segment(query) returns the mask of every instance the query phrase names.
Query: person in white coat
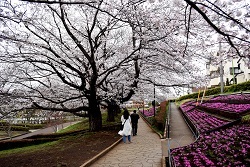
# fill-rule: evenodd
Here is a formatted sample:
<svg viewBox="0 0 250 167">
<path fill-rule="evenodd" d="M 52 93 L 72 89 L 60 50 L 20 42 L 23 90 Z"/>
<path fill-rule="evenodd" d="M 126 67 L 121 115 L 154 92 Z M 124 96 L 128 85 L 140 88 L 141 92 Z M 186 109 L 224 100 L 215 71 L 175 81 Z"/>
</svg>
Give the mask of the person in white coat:
<svg viewBox="0 0 250 167">
<path fill-rule="evenodd" d="M 124 109 L 124 112 L 122 116 L 121 117 L 121 121 L 124 126 L 123 125 L 123 130 L 122 130 L 117 133 L 121 135 L 122 137 L 123 135 L 123 142 L 126 143 L 126 138 L 128 138 L 128 142 L 131 143 L 131 133 L 132 129 L 131 122 L 131 118 L 129 113 L 127 109 Z"/>
</svg>

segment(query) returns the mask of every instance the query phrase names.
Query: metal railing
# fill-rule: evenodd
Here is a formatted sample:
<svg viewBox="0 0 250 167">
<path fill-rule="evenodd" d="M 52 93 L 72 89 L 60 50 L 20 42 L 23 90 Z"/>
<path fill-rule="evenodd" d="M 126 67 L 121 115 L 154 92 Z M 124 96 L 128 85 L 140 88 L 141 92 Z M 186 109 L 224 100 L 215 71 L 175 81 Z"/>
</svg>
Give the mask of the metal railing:
<svg viewBox="0 0 250 167">
<path fill-rule="evenodd" d="M 172 157 L 171 156 L 171 143 L 173 143 L 173 142 L 177 144 L 179 148 L 181 145 L 181 143 L 184 138 L 187 137 L 191 138 L 192 140 L 195 139 L 196 141 L 198 137 L 199 139 L 199 131 L 194 127 L 190 127 L 189 123 L 186 118 L 184 114 L 182 113 L 184 112 L 181 112 L 184 120 L 189 127 L 190 130 L 192 131 L 193 135 L 192 137 L 188 136 L 181 136 L 178 140 L 174 139 L 171 139 L 170 132 L 170 122 L 171 108 L 171 104 L 169 100 L 168 112 L 167 115 L 166 124 L 165 128 L 166 134 L 164 137 L 165 137 L 167 141 L 168 157 L 167 156 L 168 160 L 168 164 L 166 164 L 166 166 L 173 167 L 175 167 L 176 166 L 174 162 Z"/>
<path fill-rule="evenodd" d="M 171 159 L 170 146 L 171 141 L 170 140 L 170 119 L 171 107 L 171 103 L 172 102 L 168 101 L 168 105 L 167 116 L 165 127 L 165 131 L 166 133 L 164 137 L 166 138 L 168 142 L 167 143 L 168 147 L 167 145 L 168 153 L 168 166 L 169 166 L 171 167 L 173 162 Z"/>
</svg>

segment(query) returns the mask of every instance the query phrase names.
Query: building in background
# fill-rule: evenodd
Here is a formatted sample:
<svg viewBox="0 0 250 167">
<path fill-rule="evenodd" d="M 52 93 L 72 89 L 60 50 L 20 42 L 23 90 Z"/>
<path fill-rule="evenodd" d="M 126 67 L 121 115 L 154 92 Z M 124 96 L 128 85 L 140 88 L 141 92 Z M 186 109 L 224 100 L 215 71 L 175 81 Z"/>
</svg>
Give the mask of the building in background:
<svg viewBox="0 0 250 167">
<path fill-rule="evenodd" d="M 250 80 L 250 63 L 249 58 L 245 58 L 233 57 L 235 58 L 230 58 L 223 62 L 223 79 L 224 85 L 228 86 L 234 84 L 245 82 Z M 211 65 L 211 59 L 209 63 L 208 61 L 206 64 L 206 75 L 207 75 L 209 79 L 208 88 L 220 86 L 220 66 L 215 66 Z"/>
<path fill-rule="evenodd" d="M 124 103 L 125 106 L 123 107 L 132 108 L 142 108 L 144 104 L 144 108 L 146 104 L 147 105 L 145 102 L 146 101 L 140 101 L 130 100 L 132 101 L 128 101 Z"/>
</svg>

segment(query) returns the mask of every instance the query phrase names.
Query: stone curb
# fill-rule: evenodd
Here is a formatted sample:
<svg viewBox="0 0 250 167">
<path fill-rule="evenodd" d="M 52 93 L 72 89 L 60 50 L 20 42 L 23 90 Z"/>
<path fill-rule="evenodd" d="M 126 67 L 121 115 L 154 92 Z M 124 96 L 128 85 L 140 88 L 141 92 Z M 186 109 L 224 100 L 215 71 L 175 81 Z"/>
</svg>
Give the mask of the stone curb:
<svg viewBox="0 0 250 167">
<path fill-rule="evenodd" d="M 122 141 L 122 138 L 121 138 L 118 140 L 110 146 L 95 156 L 80 166 L 81 167 L 88 167 L 95 162 L 100 158 L 110 151 L 112 149 Z"/>
</svg>

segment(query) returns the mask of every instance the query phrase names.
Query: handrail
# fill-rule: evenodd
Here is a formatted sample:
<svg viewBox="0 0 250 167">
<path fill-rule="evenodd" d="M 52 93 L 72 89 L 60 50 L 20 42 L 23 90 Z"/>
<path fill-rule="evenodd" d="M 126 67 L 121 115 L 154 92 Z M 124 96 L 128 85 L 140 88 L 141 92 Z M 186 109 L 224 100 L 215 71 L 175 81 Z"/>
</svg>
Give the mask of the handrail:
<svg viewBox="0 0 250 167">
<path fill-rule="evenodd" d="M 167 138 L 170 138 L 170 116 L 171 108 L 171 104 L 169 100 L 168 102 L 168 112 L 167 119 L 167 123 L 168 131 L 167 129 L 168 134 L 167 132 Z"/>
<path fill-rule="evenodd" d="M 171 103 L 169 99 L 168 101 L 168 106 L 167 117 L 166 124 L 167 130 L 167 134 L 166 138 L 168 141 L 168 148 L 167 146 L 168 150 L 168 163 L 169 167 L 172 167 L 172 162 L 173 164 L 170 151 L 170 119 L 171 107 Z"/>
<path fill-rule="evenodd" d="M 169 99 L 167 104 L 169 105 L 166 107 L 167 111 L 166 110 L 167 114 L 165 122 L 164 137 L 165 138 L 170 138 L 170 114 L 171 108 L 170 104 L 171 106 Z"/>
<path fill-rule="evenodd" d="M 170 150 L 170 141 L 171 143 L 170 138 L 170 118 L 171 106 L 171 102 L 170 100 L 166 101 L 168 102 L 167 105 L 169 106 L 166 106 L 166 111 L 167 113 L 165 122 L 164 135 L 164 140 L 165 138 L 168 142 L 167 143 L 167 147 L 168 157 L 165 157 L 168 158 L 168 164 L 165 158 L 165 160 L 167 166 L 171 167 L 173 163 L 172 160 Z"/>
</svg>

